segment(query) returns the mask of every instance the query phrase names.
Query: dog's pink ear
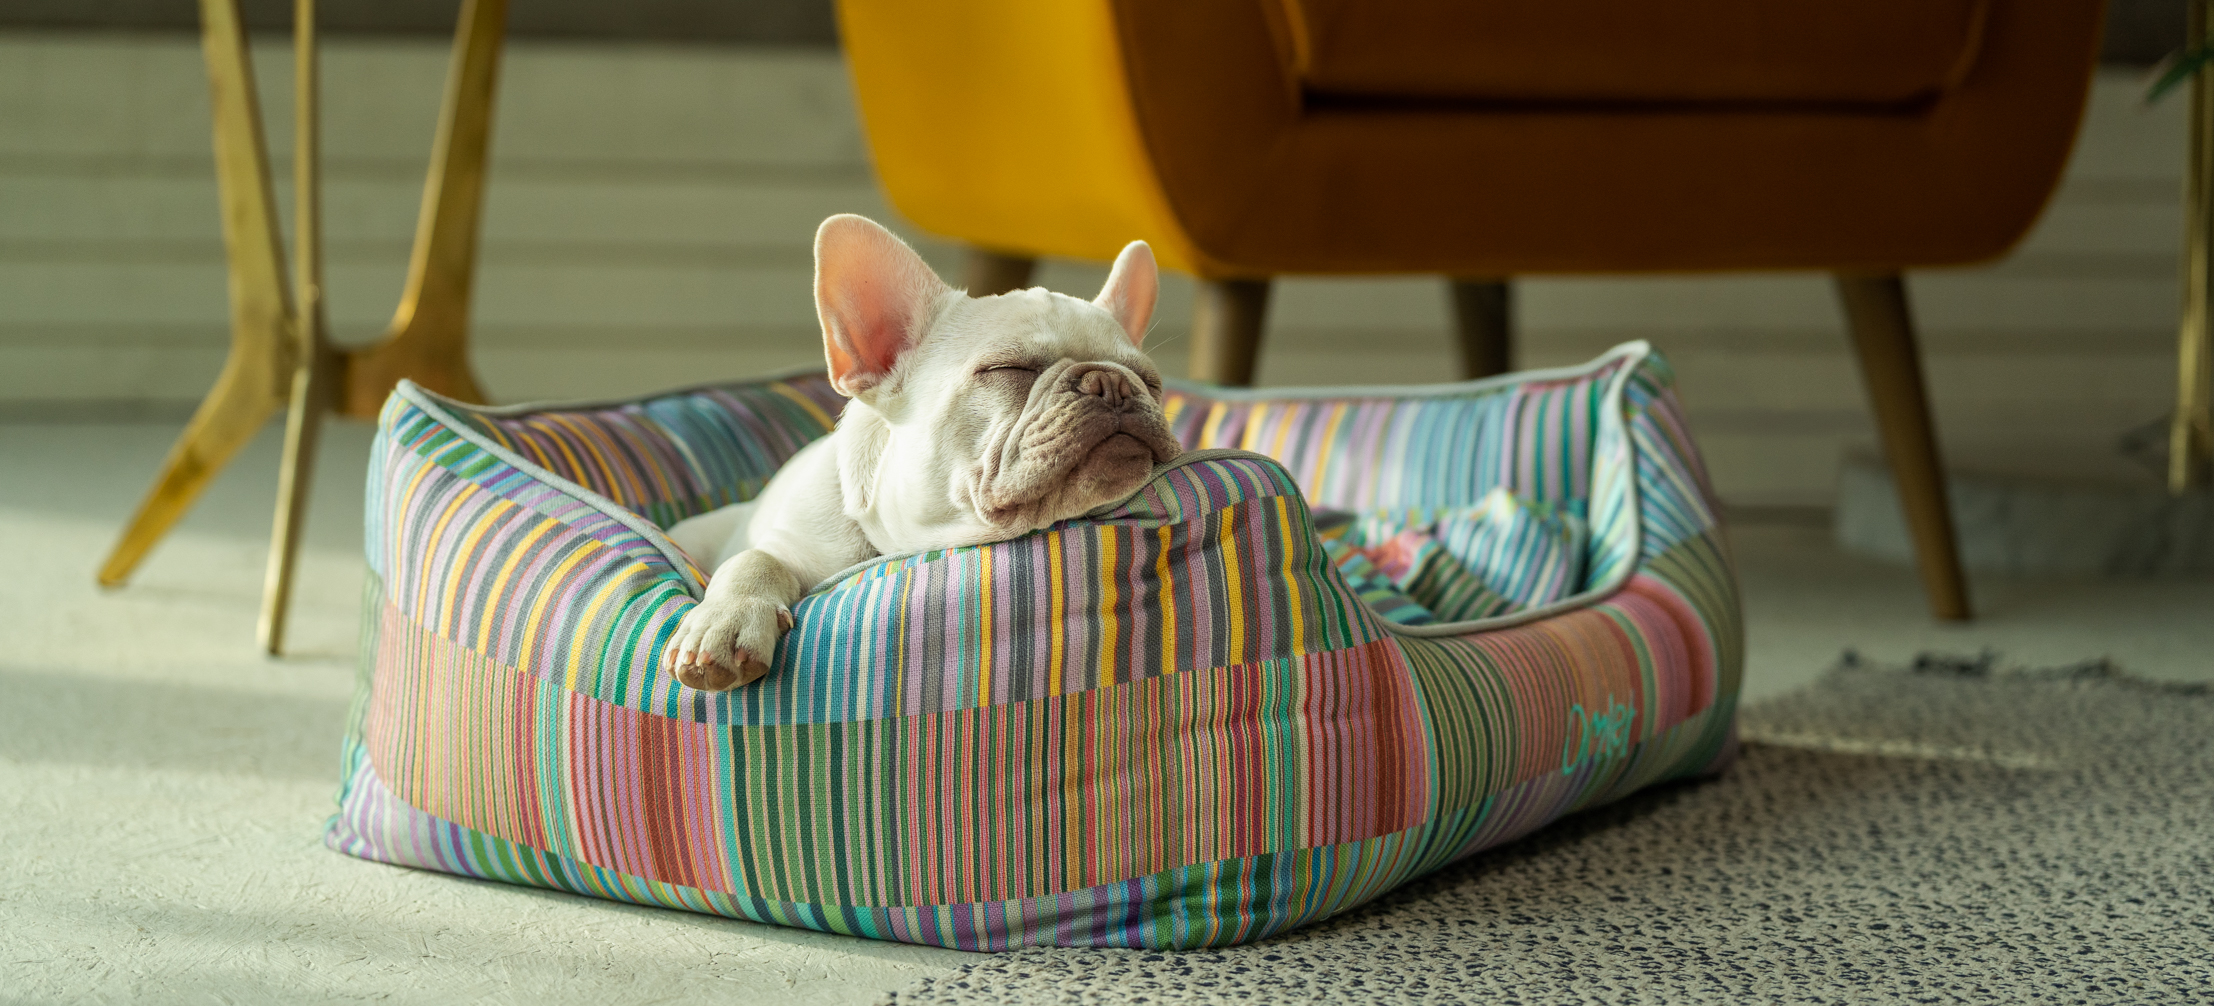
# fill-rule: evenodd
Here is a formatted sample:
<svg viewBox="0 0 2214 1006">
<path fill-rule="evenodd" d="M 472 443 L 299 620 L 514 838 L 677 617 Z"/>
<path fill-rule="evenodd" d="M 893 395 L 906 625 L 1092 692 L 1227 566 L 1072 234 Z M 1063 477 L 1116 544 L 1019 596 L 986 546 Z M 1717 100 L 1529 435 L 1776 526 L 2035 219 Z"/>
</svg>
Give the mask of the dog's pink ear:
<svg viewBox="0 0 2214 1006">
<path fill-rule="evenodd" d="M 879 384 L 892 369 L 900 356 L 919 342 L 938 299 L 951 290 L 907 244 L 875 222 L 853 214 L 839 214 L 824 220 L 815 239 L 815 293 L 831 381 L 839 392 L 852 398 Z"/>
<path fill-rule="evenodd" d="M 1144 241 L 1133 241 L 1124 248 L 1115 262 L 1109 277 L 1094 303 L 1110 312 L 1125 331 L 1133 344 L 1141 346 L 1157 302 L 1158 290 L 1158 267 L 1149 246 Z"/>
</svg>

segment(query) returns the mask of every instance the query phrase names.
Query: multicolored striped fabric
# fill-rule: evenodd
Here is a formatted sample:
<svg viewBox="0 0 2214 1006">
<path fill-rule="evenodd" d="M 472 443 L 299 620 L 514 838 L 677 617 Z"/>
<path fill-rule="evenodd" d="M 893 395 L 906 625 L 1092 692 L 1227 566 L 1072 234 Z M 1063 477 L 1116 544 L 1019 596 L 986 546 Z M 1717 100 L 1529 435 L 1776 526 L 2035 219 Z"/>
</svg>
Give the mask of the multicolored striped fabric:
<svg viewBox="0 0 2214 1006">
<path fill-rule="evenodd" d="M 1171 398 L 1180 432 L 1196 450 L 1121 505 L 1005 543 L 885 558 L 820 586 L 802 601 L 768 679 L 732 693 L 694 693 L 658 672 L 657 650 L 701 592 L 701 575 L 658 528 L 755 491 L 778 463 L 828 427 L 838 402 L 818 377 L 758 382 L 597 408 L 472 410 L 406 385 L 387 403 L 372 461 L 364 659 L 330 846 L 365 858 L 636 902 L 851 934 L 977 950 L 1037 944 L 1187 948 L 1249 941 L 1347 909 L 1424 872 L 1663 779 L 1719 770 L 1732 757 L 1741 639 L 1735 588 L 1700 468 L 1656 357 L 1635 343 L 1582 368 L 1405 394 L 1245 395 L 1185 388 Z M 1582 593 L 1482 622 L 1396 627 L 1364 605 L 1328 558 L 1307 511 L 1310 500 L 1364 513 L 1471 508 L 1496 487 L 1590 515 Z"/>
<path fill-rule="evenodd" d="M 1518 610 L 1554 604 L 1581 590 L 1587 532 L 1580 518 L 1558 506 L 1528 501 L 1498 486 L 1476 508 L 1359 515 L 1327 510 L 1316 512 L 1318 536 L 1347 584 L 1377 613 L 1391 622 L 1407 625 L 1481 620 Z"/>
</svg>

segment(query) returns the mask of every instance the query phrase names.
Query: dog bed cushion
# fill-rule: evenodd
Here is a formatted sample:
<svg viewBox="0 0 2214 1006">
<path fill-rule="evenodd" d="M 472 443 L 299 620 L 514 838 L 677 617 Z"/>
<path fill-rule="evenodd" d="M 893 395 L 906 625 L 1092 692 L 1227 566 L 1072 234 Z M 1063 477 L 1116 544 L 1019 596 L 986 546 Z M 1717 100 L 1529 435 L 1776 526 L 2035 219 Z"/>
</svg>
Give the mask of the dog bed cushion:
<svg viewBox="0 0 2214 1006">
<path fill-rule="evenodd" d="M 1560 600 L 1580 587 L 1585 529 L 1575 515 L 1496 487 L 1478 507 L 1431 516 L 1372 516 L 1365 519 L 1343 511 L 1318 510 L 1311 512 L 1319 540 L 1346 582 L 1380 616 L 1403 625 L 1483 619 Z"/>
<path fill-rule="evenodd" d="M 725 694 L 690 691 L 658 671 L 659 648 L 702 592 L 702 572 L 660 530 L 685 517 L 754 495 L 783 460 L 831 427 L 841 402 L 819 375 L 757 381 L 612 404 L 494 409 L 462 406 L 405 383 L 386 404 L 370 467 L 365 645 L 329 846 L 371 860 L 785 925 L 975 950 L 1036 944 L 1189 948 L 1249 941 L 1356 906 L 1415 876 L 1658 781 L 1719 770 L 1732 756 L 1741 642 L 1738 602 L 1707 486 L 1656 354 L 1634 343 L 1580 368 L 1425 388 L 1257 392 L 1179 386 L 1164 403 L 1190 452 L 1127 500 L 1009 542 L 881 558 L 834 577 L 805 596 L 766 680 Z M 1331 555 L 1352 550 L 1430 617 L 1400 625 L 1367 606 Z M 1458 588 L 1408 575 L 1442 556 L 1460 567 Z"/>
</svg>

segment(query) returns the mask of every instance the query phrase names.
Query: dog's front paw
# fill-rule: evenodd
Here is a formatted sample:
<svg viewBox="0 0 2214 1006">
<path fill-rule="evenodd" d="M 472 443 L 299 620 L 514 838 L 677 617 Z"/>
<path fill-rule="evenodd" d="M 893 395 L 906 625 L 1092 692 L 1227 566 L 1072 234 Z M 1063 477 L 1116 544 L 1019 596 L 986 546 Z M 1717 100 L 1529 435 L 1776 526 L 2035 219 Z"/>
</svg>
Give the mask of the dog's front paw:
<svg viewBox="0 0 2214 1006">
<path fill-rule="evenodd" d="M 685 615 L 662 654 L 662 667 L 684 685 L 704 691 L 730 690 L 768 674 L 780 636 L 795 623 L 791 610 L 771 598 L 742 596 L 726 600 L 710 599 Z"/>
</svg>

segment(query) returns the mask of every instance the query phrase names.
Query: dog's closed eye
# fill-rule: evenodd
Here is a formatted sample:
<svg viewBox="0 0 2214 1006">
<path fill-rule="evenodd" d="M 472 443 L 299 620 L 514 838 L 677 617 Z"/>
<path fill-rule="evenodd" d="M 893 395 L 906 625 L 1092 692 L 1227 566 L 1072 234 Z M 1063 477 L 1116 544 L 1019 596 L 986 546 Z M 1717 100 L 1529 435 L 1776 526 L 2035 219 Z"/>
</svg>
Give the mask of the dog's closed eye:
<svg viewBox="0 0 2214 1006">
<path fill-rule="evenodd" d="M 975 379 L 981 387 L 991 389 L 995 393 L 1027 396 L 1031 392 L 1040 376 L 1040 369 L 1020 363 L 986 365 L 975 373 Z"/>
<path fill-rule="evenodd" d="M 982 381 L 1010 384 L 1018 384 L 1022 387 L 1027 388 L 1035 383 L 1041 372 L 1039 368 L 1023 364 L 996 364 L 980 368 L 977 372 L 977 378 Z"/>
</svg>

